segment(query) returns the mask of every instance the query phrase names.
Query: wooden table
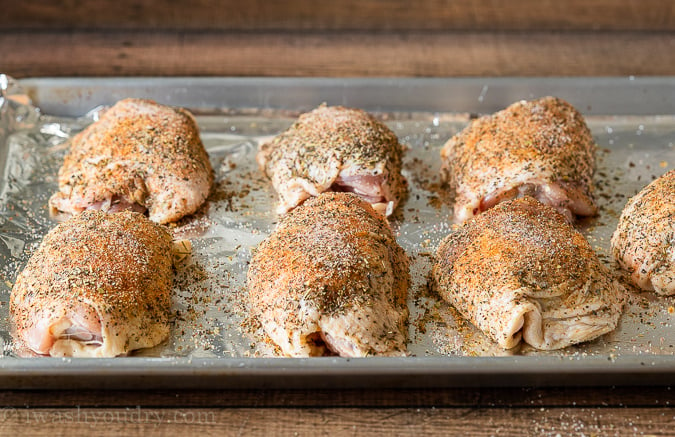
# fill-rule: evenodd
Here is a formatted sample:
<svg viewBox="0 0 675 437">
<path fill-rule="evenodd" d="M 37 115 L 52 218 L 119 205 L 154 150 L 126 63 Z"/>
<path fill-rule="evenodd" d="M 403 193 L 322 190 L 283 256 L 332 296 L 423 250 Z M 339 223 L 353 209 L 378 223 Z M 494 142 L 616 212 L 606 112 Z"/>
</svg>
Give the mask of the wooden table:
<svg viewBox="0 0 675 437">
<path fill-rule="evenodd" d="M 5 435 L 26 435 L 28 429 L 32 435 L 74 434 L 141 435 L 147 437 L 171 433 L 187 435 L 258 435 L 262 436 L 341 435 L 575 435 L 673 435 L 675 421 L 674 394 L 670 387 L 634 387 L 630 388 L 556 388 L 397 390 L 205 391 L 185 391 L 135 392 L 131 391 L 83 392 L 64 391 L 50 392 L 0 392 L 0 434 Z"/>
<path fill-rule="evenodd" d="M 38 0 L 6 4 L 0 17 L 0 71 L 17 77 L 54 76 L 495 76 L 588 76 L 675 75 L 675 8 L 666 0 L 515 0 L 507 3 L 493 0 L 458 1 L 346 0 L 337 2 L 236 0 L 159 1 L 105 0 L 94 2 L 54 2 Z M 0 435 L 102 434 L 153 435 L 175 434 L 194 435 L 454 435 L 675 435 L 675 396 L 670 387 L 508 388 L 409 390 L 125 391 L 0 391 Z"/>
<path fill-rule="evenodd" d="M 0 16 L 0 70 L 18 77 L 37 76 L 384 76 L 584 76 L 672 75 L 675 71 L 675 10 L 669 0 L 515 0 L 504 2 L 493 0 L 421 0 L 412 5 L 406 0 L 344 0 L 329 2 L 298 0 L 275 2 L 260 0 L 211 0 L 175 1 L 102 0 L 91 2 L 33 0 L 4 4 Z"/>
</svg>

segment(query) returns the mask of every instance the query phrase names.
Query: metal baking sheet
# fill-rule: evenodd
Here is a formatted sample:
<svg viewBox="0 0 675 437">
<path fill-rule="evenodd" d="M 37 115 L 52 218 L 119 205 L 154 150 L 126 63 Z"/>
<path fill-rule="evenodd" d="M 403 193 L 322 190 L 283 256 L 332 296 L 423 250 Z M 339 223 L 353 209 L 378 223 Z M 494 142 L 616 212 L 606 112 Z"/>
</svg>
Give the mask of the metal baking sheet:
<svg viewBox="0 0 675 437">
<path fill-rule="evenodd" d="M 444 141 L 464 127 L 472 115 L 494 112 L 517 100 L 553 94 L 566 99 L 583 112 L 599 146 L 596 182 L 601 215 L 580 225 L 599 256 L 610 265 L 609 239 L 625 201 L 647 183 L 675 165 L 675 78 L 426 79 L 266 79 L 255 78 L 31 79 L 16 83 L 0 75 L 0 88 L 4 88 L 0 110 L 0 235 L 0 332 L 4 354 L 0 361 L 0 388 L 104 387 L 222 388 L 271 387 L 425 387 L 483 385 L 541 385 L 666 384 L 675 382 L 674 300 L 631 290 L 631 298 L 617 330 L 594 341 L 553 352 L 537 351 L 527 347 L 504 352 L 437 298 L 426 286 L 431 258 L 440 240 L 451 230 L 451 201 L 441 188 L 438 179 L 438 153 Z M 130 357 L 109 359 L 16 358 L 8 330 L 8 297 L 12 282 L 44 234 L 57 223 L 48 215 L 47 200 L 56 187 L 56 174 L 65 153 L 68 138 L 96 119 L 99 109 L 128 96 L 152 98 L 162 103 L 187 107 L 195 112 L 217 176 L 216 188 L 205 209 L 172 228 L 175 235 L 193 240 L 194 255 L 177 270 L 171 337 L 166 343 Z M 297 114 L 324 102 L 359 107 L 376 113 L 396 132 L 407 149 L 404 171 L 412 192 L 391 225 L 412 261 L 410 301 L 409 357 L 348 359 L 330 357 L 305 359 L 279 358 L 246 309 L 244 279 L 251 250 L 274 228 L 276 195 L 258 170 L 253 158 L 258 143 L 288 127 Z"/>
</svg>

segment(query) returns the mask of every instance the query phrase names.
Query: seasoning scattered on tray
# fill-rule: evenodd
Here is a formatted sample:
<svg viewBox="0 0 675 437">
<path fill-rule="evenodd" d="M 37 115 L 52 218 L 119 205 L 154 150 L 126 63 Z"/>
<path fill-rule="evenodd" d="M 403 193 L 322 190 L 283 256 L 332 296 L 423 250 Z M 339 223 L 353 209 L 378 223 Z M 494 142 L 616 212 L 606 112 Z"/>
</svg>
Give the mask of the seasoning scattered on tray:
<svg viewBox="0 0 675 437">
<path fill-rule="evenodd" d="M 246 294 L 245 278 L 253 248 L 273 230 L 279 218 L 274 211 L 276 194 L 255 163 L 257 147 L 292 124 L 298 114 L 274 110 L 240 113 L 232 112 L 198 117 L 204 144 L 209 153 L 219 186 L 207 206 L 170 227 L 175 236 L 191 239 L 194 249 L 187 265 L 178 269 L 173 291 L 172 323 L 169 340 L 153 348 L 136 351 L 134 355 L 171 357 L 176 356 L 221 358 L 276 355 L 272 345 L 251 332 L 259 329 L 255 324 L 242 325 L 250 316 L 249 308 L 239 303 Z M 409 195 L 403 207 L 397 208 L 391 225 L 399 243 L 409 256 L 411 277 L 408 305 L 411 312 L 407 353 L 418 356 L 493 356 L 511 352 L 503 350 L 455 312 L 434 293 L 423 293 L 430 267 L 429 253 L 434 252 L 444 236 L 451 232 L 452 197 L 441 191 L 439 153 L 443 143 L 466 126 L 468 118 L 451 114 L 393 113 L 386 118 L 387 124 L 396 134 L 407 151 L 404 156 L 402 173 L 408 181 Z M 49 229 L 54 226 L 46 207 L 49 195 L 57 190 L 56 177 L 64 155 L 63 143 L 91 122 L 91 118 L 44 117 L 33 127 L 9 135 L 0 199 L 0 333 L 5 343 L 5 355 L 12 353 L 7 326 L 9 293 L 17 275 Z M 605 261 L 609 259 L 609 241 L 626 198 L 635 194 L 653 177 L 662 171 L 661 162 L 675 162 L 675 149 L 668 141 L 675 130 L 670 121 L 647 116 L 634 118 L 589 116 L 586 120 L 600 146 L 594 183 L 600 216 L 579 221 L 578 227 Z M 550 352 L 523 347 L 517 353 L 527 355 L 566 357 L 577 360 L 584 356 L 673 354 L 672 315 L 667 308 L 673 304 L 648 292 L 637 294 L 634 290 L 617 329 L 593 341 Z M 645 125 L 637 137 L 637 124 Z"/>
</svg>

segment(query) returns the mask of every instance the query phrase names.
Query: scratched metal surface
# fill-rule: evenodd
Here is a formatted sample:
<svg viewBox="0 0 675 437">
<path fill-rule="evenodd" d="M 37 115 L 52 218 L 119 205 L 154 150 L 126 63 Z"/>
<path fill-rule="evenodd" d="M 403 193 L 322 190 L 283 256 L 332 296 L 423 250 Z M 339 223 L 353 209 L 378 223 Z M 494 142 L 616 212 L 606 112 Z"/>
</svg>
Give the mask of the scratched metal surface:
<svg viewBox="0 0 675 437">
<path fill-rule="evenodd" d="M 171 228 L 176 236 L 193 241 L 193 257 L 177 269 L 171 338 L 157 348 L 136 352 L 142 368 L 144 357 L 223 360 L 253 357 L 257 360 L 275 356 L 275 351 L 247 314 L 244 279 L 251 250 L 274 228 L 276 195 L 257 168 L 254 157 L 258 142 L 285 129 L 293 120 L 298 107 L 226 111 L 212 108 L 197 117 L 205 144 L 217 176 L 216 188 L 208 203 L 198 214 Z M 653 293 L 630 292 L 631 298 L 617 330 L 591 342 L 552 352 L 535 351 L 528 347 L 504 352 L 426 288 L 432 255 L 441 239 L 450 231 L 451 201 L 438 186 L 439 151 L 444 142 L 467 124 L 467 113 L 430 111 L 386 111 L 386 105 L 381 105 L 379 113 L 407 147 L 404 169 L 411 193 L 392 222 L 400 243 L 411 258 L 413 283 L 409 294 L 410 322 L 408 351 L 412 357 L 462 357 L 466 360 L 498 356 L 606 357 L 609 363 L 617 357 L 655 357 L 675 354 L 675 335 L 672 328 L 674 298 L 656 298 Z M 16 360 L 8 324 L 8 300 L 12 283 L 44 234 L 58 222 L 48 214 L 47 201 L 56 188 L 56 176 L 70 137 L 96 119 L 100 106 L 94 103 L 79 117 L 49 115 L 34 107 L 19 86 L 7 78 L 1 76 L 2 99 L 0 109 L 0 251 L 0 335 L 4 344 L 2 365 L 11 367 Z M 624 203 L 645 184 L 675 166 L 675 118 L 668 115 L 590 115 L 586 118 L 598 145 L 597 195 L 601 216 L 584 223 L 581 228 L 600 257 L 615 270 L 609 258 L 609 241 Z M 62 104 L 68 112 L 69 100 L 65 97 Z M 40 81 L 29 83 L 34 92 Z M 146 91 L 144 97 L 153 97 L 151 91 Z"/>
</svg>

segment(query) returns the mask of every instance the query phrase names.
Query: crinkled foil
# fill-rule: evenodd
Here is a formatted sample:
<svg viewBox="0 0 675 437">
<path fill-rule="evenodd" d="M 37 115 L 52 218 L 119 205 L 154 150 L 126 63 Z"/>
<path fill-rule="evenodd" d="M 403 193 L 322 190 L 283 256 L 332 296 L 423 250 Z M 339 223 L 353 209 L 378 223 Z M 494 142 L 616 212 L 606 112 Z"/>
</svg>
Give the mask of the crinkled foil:
<svg viewBox="0 0 675 437">
<path fill-rule="evenodd" d="M 197 214 L 170 228 L 177 238 L 190 238 L 194 253 L 176 269 L 171 338 L 156 348 L 135 352 L 143 356 L 231 357 L 274 356 L 276 352 L 246 308 L 245 276 L 252 249 L 272 230 L 276 222 L 276 195 L 257 167 L 254 157 L 258 143 L 290 126 L 294 118 L 283 112 L 248 112 L 237 115 L 199 115 L 197 119 L 216 174 L 216 188 L 206 205 Z M 528 347 L 504 352 L 428 289 L 427 282 L 433 254 L 441 239 L 451 231 L 451 200 L 439 185 L 439 150 L 445 141 L 464 127 L 469 117 L 457 114 L 398 113 L 380 114 L 408 148 L 403 171 L 409 183 L 410 195 L 391 222 L 400 243 L 411 259 L 412 285 L 409 292 L 410 323 L 408 351 L 415 356 L 453 355 L 468 356 L 490 356 L 516 354 L 574 356 L 603 355 L 611 359 L 619 354 L 638 355 L 674 354 L 675 339 L 672 328 L 675 299 L 631 290 L 630 301 L 616 331 L 593 341 L 554 352 L 539 352 Z M 8 300 L 13 281 L 46 232 L 58 223 L 49 214 L 47 200 L 57 188 L 57 173 L 68 146 L 68 139 L 96 119 L 101 107 L 80 118 L 57 118 L 39 113 L 12 79 L 0 75 L 0 276 L 0 333 L 5 357 L 14 355 L 8 320 Z M 618 274 L 609 257 L 609 241 L 625 201 L 653 179 L 671 169 L 675 163 L 675 119 L 671 117 L 587 117 L 587 121 L 599 146 L 596 182 L 601 215 L 582 224 L 583 231 L 602 260 Z"/>
</svg>

